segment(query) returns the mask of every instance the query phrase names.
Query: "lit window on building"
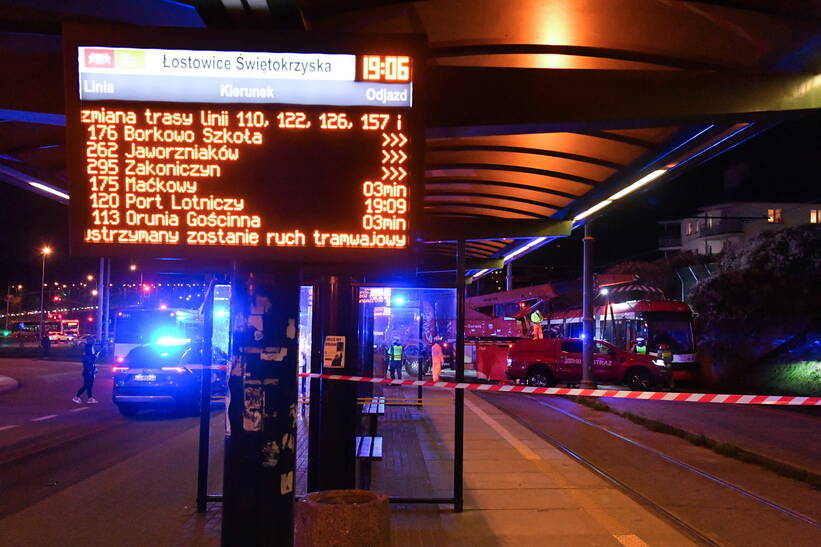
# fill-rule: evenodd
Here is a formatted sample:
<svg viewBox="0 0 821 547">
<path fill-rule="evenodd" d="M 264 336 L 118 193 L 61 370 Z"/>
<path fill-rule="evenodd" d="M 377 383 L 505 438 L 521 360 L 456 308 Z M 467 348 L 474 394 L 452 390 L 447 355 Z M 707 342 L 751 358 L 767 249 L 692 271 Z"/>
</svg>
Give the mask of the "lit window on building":
<svg viewBox="0 0 821 547">
<path fill-rule="evenodd" d="M 768 209 L 768 223 L 778 224 L 782 223 L 782 209 Z"/>
<path fill-rule="evenodd" d="M 691 235 L 692 233 L 692 222 L 689 222 L 689 220 L 686 224 L 686 233 L 687 235 Z"/>
<path fill-rule="evenodd" d="M 812 209 L 814 210 L 810 210 L 810 223 L 816 224 L 821 222 L 821 210 L 816 210 Z"/>
</svg>

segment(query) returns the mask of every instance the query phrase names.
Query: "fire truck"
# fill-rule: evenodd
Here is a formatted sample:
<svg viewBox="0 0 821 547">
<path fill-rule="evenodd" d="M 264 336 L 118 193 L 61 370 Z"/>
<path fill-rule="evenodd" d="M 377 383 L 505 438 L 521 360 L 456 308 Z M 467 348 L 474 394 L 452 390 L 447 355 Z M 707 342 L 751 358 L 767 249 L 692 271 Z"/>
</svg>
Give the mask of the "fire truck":
<svg viewBox="0 0 821 547">
<path fill-rule="evenodd" d="M 514 341 L 534 336 L 533 318 L 537 318 L 544 337 L 580 338 L 582 331 L 582 310 L 580 305 L 562 305 L 559 301 L 567 301 L 578 293 L 580 301 L 580 282 L 546 284 L 466 298 L 466 362 L 474 366 L 479 377 L 503 381 L 508 349 Z M 595 326 L 594 338 L 608 342 L 625 351 L 632 351 L 638 340 L 643 339 L 649 356 L 657 356 L 661 345 L 666 343 L 673 355 L 672 369 L 674 381 L 689 381 L 697 379 L 698 367 L 691 309 L 686 303 L 664 299 L 662 291 L 654 287 L 640 284 L 635 276 L 613 275 L 602 275 L 597 278 L 597 297 L 593 311 Z"/>
</svg>

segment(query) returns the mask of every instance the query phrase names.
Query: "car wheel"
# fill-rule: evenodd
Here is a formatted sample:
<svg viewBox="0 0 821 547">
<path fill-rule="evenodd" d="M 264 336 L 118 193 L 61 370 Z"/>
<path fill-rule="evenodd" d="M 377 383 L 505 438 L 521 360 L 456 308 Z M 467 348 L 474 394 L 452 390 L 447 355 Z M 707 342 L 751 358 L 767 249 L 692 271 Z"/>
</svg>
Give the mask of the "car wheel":
<svg viewBox="0 0 821 547">
<path fill-rule="evenodd" d="M 527 384 L 531 386 L 542 387 L 549 387 L 553 385 L 552 375 L 549 369 L 543 366 L 535 367 L 528 372 L 527 379 Z"/>
<path fill-rule="evenodd" d="M 629 371 L 626 379 L 626 383 L 631 390 L 638 391 L 645 391 L 651 388 L 652 384 L 651 378 L 649 372 L 643 368 L 636 368 Z"/>
<path fill-rule="evenodd" d="M 118 409 L 122 416 L 127 417 L 132 417 L 136 416 L 139 411 L 139 407 L 132 405 L 118 405 Z"/>
</svg>

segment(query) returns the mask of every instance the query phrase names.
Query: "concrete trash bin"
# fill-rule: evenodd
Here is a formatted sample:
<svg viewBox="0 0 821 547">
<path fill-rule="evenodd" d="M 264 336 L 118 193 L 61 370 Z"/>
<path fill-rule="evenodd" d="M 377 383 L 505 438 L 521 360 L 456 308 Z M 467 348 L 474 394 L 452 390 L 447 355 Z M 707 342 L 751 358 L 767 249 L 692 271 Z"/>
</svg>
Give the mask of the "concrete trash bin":
<svg viewBox="0 0 821 547">
<path fill-rule="evenodd" d="M 370 547 L 387 547 L 390 543 L 390 526 L 389 503 L 387 496 L 366 490 L 331 490 L 311 493 L 300 499 L 296 508 L 296 547 L 360 547 L 366 545 Z"/>
</svg>

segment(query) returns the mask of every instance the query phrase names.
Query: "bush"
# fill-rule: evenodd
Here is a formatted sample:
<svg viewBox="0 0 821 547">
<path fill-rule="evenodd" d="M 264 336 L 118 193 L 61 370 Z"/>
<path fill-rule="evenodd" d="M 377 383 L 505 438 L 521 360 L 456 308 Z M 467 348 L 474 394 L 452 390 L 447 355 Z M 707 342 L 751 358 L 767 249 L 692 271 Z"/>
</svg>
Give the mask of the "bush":
<svg viewBox="0 0 821 547">
<path fill-rule="evenodd" d="M 726 252 L 719 264 L 719 273 L 697 285 L 691 299 L 702 349 L 706 351 L 714 364 L 714 370 L 724 377 L 744 373 L 754 362 L 797 335 L 802 336 L 818 323 L 821 310 L 821 293 L 817 284 L 821 276 L 821 228 L 817 225 L 805 225 L 774 232 L 763 233 L 744 245 Z"/>
</svg>

